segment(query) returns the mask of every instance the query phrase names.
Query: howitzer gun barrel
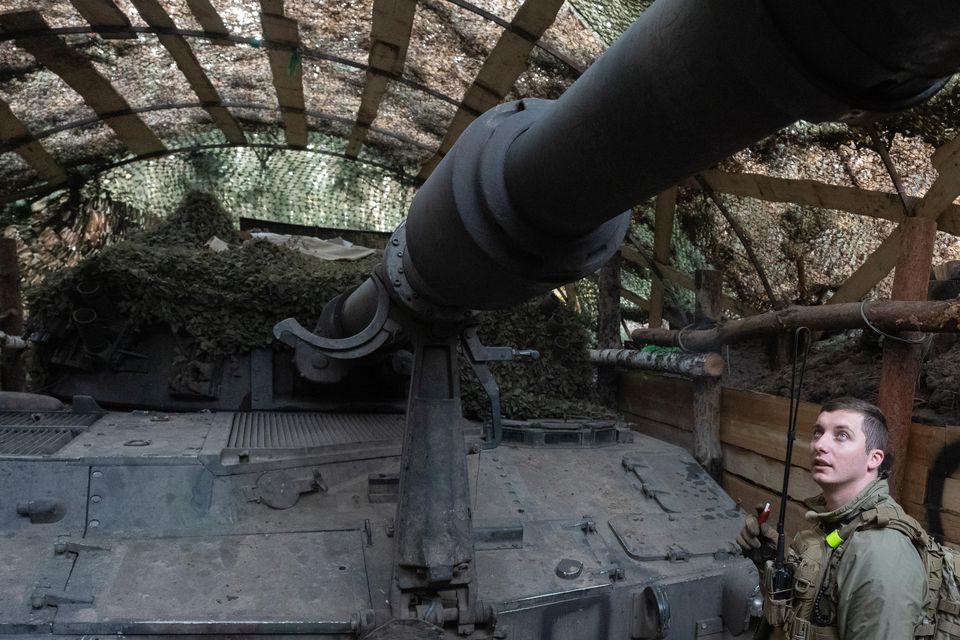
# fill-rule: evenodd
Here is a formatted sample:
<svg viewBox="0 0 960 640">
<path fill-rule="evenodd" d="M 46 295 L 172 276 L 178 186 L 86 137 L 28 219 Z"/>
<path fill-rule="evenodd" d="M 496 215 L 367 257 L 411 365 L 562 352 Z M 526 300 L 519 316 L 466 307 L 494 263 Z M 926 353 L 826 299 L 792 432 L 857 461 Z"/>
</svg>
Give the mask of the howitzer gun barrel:
<svg viewBox="0 0 960 640">
<path fill-rule="evenodd" d="M 468 128 L 417 194 L 407 220 L 401 267 L 410 290 L 441 306 L 482 309 L 506 307 L 596 270 L 619 246 L 629 207 L 798 119 L 814 121 L 861 118 L 865 113 L 901 110 L 932 95 L 960 64 L 960 13 L 950 1 L 807 3 L 723 2 L 716 0 L 659 0 L 557 101 L 525 100 L 501 106 L 484 114 Z"/>
<path fill-rule="evenodd" d="M 486 112 L 468 128 L 418 192 L 407 218 L 387 248 L 385 280 L 394 300 L 422 317 L 440 308 L 491 309 L 508 307 L 597 270 L 618 248 L 629 219 L 627 208 L 796 120 L 857 119 L 869 113 L 902 110 L 931 96 L 960 65 L 960 12 L 951 0 L 775 3 L 756 0 L 659 0 L 556 101 L 526 100 L 505 104 Z M 367 285 L 346 297 L 342 327 L 366 327 L 376 311 L 376 289 Z"/>
<path fill-rule="evenodd" d="M 608 219 L 766 135 L 797 120 L 820 121 L 857 117 L 860 112 L 895 112 L 923 100 L 940 86 L 936 79 L 951 75 L 960 65 L 960 11 L 948 2 L 782 2 L 682 0 L 656 3 L 537 121 L 513 142 L 506 157 L 506 185 L 513 207 L 533 226 L 557 235 L 569 236 L 587 233 Z"/>
</svg>

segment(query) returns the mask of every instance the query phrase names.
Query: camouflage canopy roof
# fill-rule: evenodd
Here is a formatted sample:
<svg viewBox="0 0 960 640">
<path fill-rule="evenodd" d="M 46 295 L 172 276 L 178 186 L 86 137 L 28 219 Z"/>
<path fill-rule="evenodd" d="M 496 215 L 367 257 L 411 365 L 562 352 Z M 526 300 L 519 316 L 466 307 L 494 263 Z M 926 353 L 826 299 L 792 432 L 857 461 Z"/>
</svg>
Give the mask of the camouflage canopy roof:
<svg viewBox="0 0 960 640">
<path fill-rule="evenodd" d="M 317 172 L 312 156 L 357 161 L 365 175 L 383 175 L 401 185 L 413 185 L 425 178 L 465 126 L 478 114 L 504 100 L 522 96 L 553 98 L 559 95 L 603 49 L 600 39 L 560 0 L 425 0 L 358 0 L 345 3 L 317 0 L 7 0 L 0 15 L 0 202 L 7 203 L 84 182 L 110 168 L 144 159 L 180 156 L 203 168 L 205 154 L 233 158 L 252 149 L 261 166 L 285 155 Z"/>
<path fill-rule="evenodd" d="M 6 0 L 0 18 L 0 204 L 28 200 L 62 187 L 77 187 L 106 174 L 129 191 L 142 190 L 141 202 L 171 210 L 194 184 L 179 185 L 188 179 L 207 183 L 239 182 L 220 190 L 228 205 L 332 210 L 383 199 L 401 211 L 416 185 L 426 178 L 469 122 L 496 103 L 520 97 L 556 98 L 651 2 L 642 0 L 476 0 L 359 0 L 346 3 L 318 0 Z M 317 202 L 302 204 L 263 198 L 264 184 L 298 184 L 297 199 L 330 184 L 354 190 L 354 201 L 343 201 L 343 194 L 313 194 Z M 943 117 L 911 117 L 896 126 L 938 145 L 956 133 L 955 122 L 945 127 Z M 146 187 L 137 166 L 149 160 L 152 189 Z M 956 100 L 940 108 L 956 115 Z M 393 226 L 385 219 L 377 227 Z"/>
</svg>

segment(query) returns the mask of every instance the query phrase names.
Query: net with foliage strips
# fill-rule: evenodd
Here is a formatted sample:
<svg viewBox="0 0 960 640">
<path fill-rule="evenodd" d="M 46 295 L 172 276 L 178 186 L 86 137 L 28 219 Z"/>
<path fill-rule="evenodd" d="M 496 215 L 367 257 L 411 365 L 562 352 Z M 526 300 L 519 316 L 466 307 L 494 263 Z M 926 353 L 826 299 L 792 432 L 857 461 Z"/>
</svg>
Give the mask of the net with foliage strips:
<svg viewBox="0 0 960 640">
<path fill-rule="evenodd" d="M 247 239 L 234 228 L 231 217 L 212 196 L 194 191 L 185 198 L 174 214 L 153 230 L 132 235 L 71 268 L 50 274 L 30 295 L 31 330 L 62 325 L 73 309 L 76 286 L 95 281 L 135 331 L 155 325 L 166 325 L 195 349 L 188 358 L 204 360 L 274 345 L 271 327 L 286 317 L 296 317 L 306 326 L 313 326 L 324 304 L 337 294 L 366 280 L 381 258 L 378 254 L 356 261 L 326 261 L 262 241 Z M 590 403 L 593 391 L 593 367 L 586 361 L 591 319 L 560 305 L 549 309 L 533 301 L 510 310 L 486 314 L 479 333 L 486 343 L 538 349 L 542 357 L 537 361 L 493 365 L 501 386 L 504 417 L 519 419 L 599 416 L 605 410 Z M 472 374 L 464 368 L 463 391 L 465 413 L 473 418 L 489 415 L 489 402 Z M 229 244 L 229 250 L 213 252 L 205 244 L 214 236 Z"/>
</svg>

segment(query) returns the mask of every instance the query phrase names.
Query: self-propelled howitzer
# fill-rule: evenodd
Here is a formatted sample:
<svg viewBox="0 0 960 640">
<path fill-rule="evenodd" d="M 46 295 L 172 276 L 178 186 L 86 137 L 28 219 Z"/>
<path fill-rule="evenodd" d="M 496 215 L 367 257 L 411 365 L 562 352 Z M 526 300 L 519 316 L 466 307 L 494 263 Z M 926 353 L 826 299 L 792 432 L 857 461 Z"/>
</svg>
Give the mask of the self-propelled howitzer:
<svg viewBox="0 0 960 640">
<path fill-rule="evenodd" d="M 366 284 L 332 303 L 337 323 L 320 324 L 321 337 L 310 334 L 291 321 L 277 326 L 277 337 L 307 343 L 330 357 L 343 359 L 367 354 L 402 333 L 415 343 L 415 356 L 403 454 L 392 604 L 397 617 L 416 616 L 415 605 L 441 592 L 457 602 L 460 625 L 486 621 L 489 615 L 476 597 L 469 489 L 463 439 L 457 429 L 456 345 L 474 310 L 503 308 L 593 272 L 619 248 L 632 206 L 795 120 L 853 122 L 911 106 L 933 95 L 960 64 L 960 13 L 948 2 L 769 3 L 659 0 L 557 101 L 522 100 L 499 106 L 478 118 L 464 133 L 417 194 L 407 219 L 393 234 L 382 266 Z M 507 359 L 510 353 L 488 354 L 469 333 L 465 351 L 474 359 Z"/>
</svg>

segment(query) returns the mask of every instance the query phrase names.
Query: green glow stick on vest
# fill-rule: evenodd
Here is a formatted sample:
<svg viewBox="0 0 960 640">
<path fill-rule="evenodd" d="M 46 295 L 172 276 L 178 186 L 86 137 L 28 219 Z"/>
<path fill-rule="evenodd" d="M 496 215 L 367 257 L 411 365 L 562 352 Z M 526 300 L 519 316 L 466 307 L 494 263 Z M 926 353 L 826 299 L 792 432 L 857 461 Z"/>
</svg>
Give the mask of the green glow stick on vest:
<svg viewBox="0 0 960 640">
<path fill-rule="evenodd" d="M 836 549 L 844 540 L 840 535 L 839 530 L 835 529 L 827 535 L 825 539 L 827 543 L 832 549 Z"/>
</svg>

